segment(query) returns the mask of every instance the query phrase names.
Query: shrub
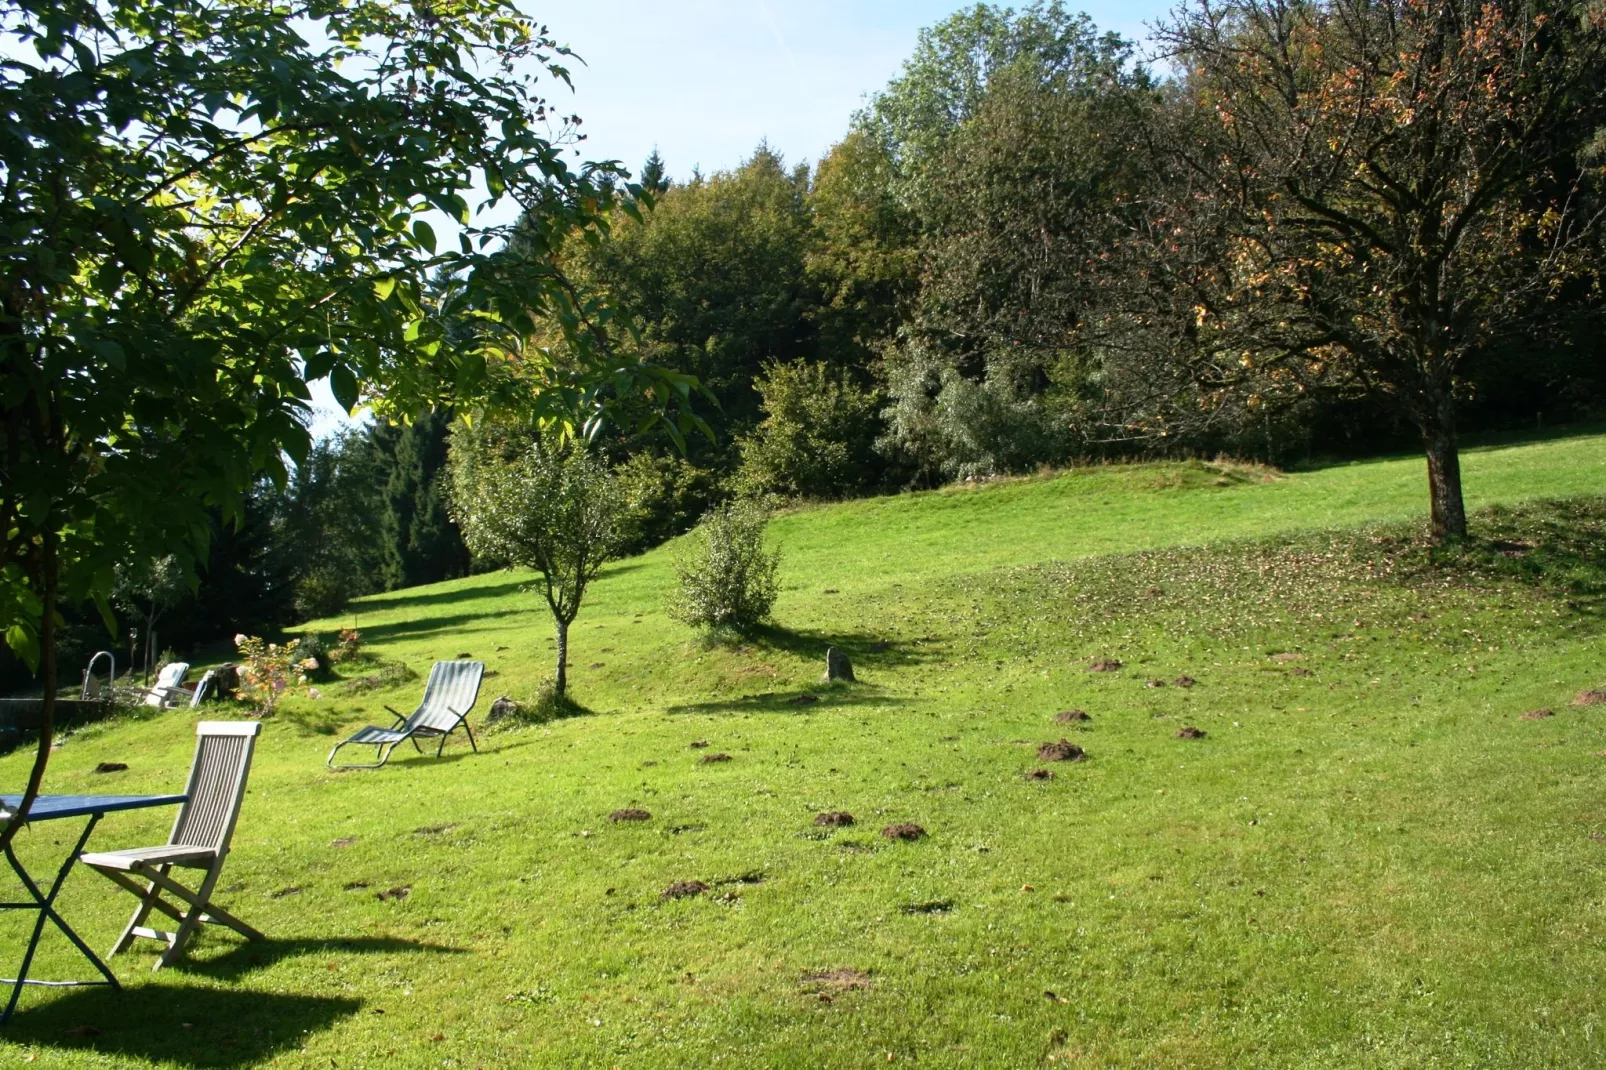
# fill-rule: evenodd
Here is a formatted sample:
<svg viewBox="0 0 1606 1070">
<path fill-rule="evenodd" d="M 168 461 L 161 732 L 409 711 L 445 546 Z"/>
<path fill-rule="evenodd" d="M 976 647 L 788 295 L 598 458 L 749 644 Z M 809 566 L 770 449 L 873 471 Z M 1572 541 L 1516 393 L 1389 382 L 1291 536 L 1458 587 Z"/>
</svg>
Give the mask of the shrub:
<svg viewBox="0 0 1606 1070">
<path fill-rule="evenodd" d="M 861 389 L 845 377 L 833 376 L 824 363 L 771 364 L 754 385 L 762 397 L 766 417 L 753 433 L 740 440 L 742 461 L 737 483 L 746 491 L 825 499 L 849 497 L 874 488 L 879 465 L 873 446 L 880 427 L 877 395 Z"/>
<path fill-rule="evenodd" d="M 361 635 L 359 631 L 354 629 L 341 629 L 338 634 L 338 643 L 330 652 L 331 660 L 336 663 L 349 661 L 358 657 L 361 652 Z"/>
<path fill-rule="evenodd" d="M 667 610 L 673 618 L 696 628 L 747 631 L 769 615 L 778 591 L 779 552 L 766 550 L 764 536 L 769 511 L 752 499 L 742 499 L 713 508 L 701 521 L 675 565 L 679 587 Z"/>
<path fill-rule="evenodd" d="M 696 467 L 684 458 L 643 452 L 632 455 L 614 470 L 620 493 L 627 505 L 626 529 L 620 548 L 622 554 L 637 553 L 658 545 L 691 529 L 716 496 L 716 474 L 709 469 Z"/>
<path fill-rule="evenodd" d="M 304 668 L 303 672 L 308 678 L 321 681 L 328 678 L 335 659 L 332 652 L 323 637 L 315 633 L 307 633 L 297 640 L 296 658 Z"/>
<path fill-rule="evenodd" d="M 263 717 L 273 716 L 277 702 L 286 689 L 306 683 L 306 670 L 316 667 L 316 660 L 299 656 L 300 640 L 292 640 L 284 644 L 266 643 L 260 638 L 237 633 L 234 642 L 242 660 L 238 673 L 242 686 Z"/>
</svg>

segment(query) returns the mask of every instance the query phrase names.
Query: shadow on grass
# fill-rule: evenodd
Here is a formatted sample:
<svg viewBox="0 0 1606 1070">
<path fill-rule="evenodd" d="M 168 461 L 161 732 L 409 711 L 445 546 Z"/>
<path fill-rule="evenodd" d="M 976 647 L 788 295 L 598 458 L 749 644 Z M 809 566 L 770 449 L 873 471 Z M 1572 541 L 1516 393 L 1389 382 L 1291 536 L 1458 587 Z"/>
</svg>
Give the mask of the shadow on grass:
<svg viewBox="0 0 1606 1070">
<path fill-rule="evenodd" d="M 767 624 L 747 634 L 745 640 L 756 648 L 780 651 L 820 662 L 822 670 L 827 649 L 834 646 L 846 653 L 857 671 L 863 668 L 914 666 L 935 659 L 944 652 L 945 642 L 935 635 L 911 640 L 881 638 L 861 633 L 831 634 L 809 631 L 797 631 Z"/>
<path fill-rule="evenodd" d="M 458 604 L 468 599 L 494 599 L 524 593 L 531 583 L 540 583 L 539 577 L 533 575 L 525 579 L 504 581 L 493 585 L 418 593 L 402 593 L 373 595 L 354 601 L 350 608 L 359 612 L 382 612 L 421 606 L 449 606 Z M 622 562 L 605 566 L 598 578 L 604 579 L 642 569 L 643 565 L 636 562 Z M 371 627 L 365 626 L 360 628 L 366 637 Z M 375 624 L 376 629 L 384 626 Z"/>
<path fill-rule="evenodd" d="M 464 954 L 463 949 L 392 937 L 352 937 L 320 939 L 270 939 L 236 944 L 222 954 L 209 958 L 187 958 L 171 968 L 186 974 L 203 976 L 220 980 L 237 980 L 254 971 L 268 968 L 284 960 L 310 955 L 355 954 L 402 954 L 421 953 L 451 955 Z"/>
<path fill-rule="evenodd" d="M 368 642 L 404 638 L 415 639 L 443 632 L 456 631 L 506 617 L 525 616 L 538 608 L 544 613 L 546 608 L 543 602 L 539 607 L 533 603 L 525 608 L 492 610 L 436 616 L 426 616 L 411 620 L 365 625 L 360 629 Z M 463 649 L 461 638 L 452 644 L 452 651 Z M 448 658 L 452 656 L 451 651 L 441 656 Z"/>
<path fill-rule="evenodd" d="M 822 684 L 817 688 L 745 695 L 734 698 L 670 705 L 665 711 L 670 714 L 775 713 L 802 715 L 826 709 L 842 709 L 863 706 L 890 706 L 907 704 L 911 699 L 888 696 L 879 689 L 868 685 Z"/>
<path fill-rule="evenodd" d="M 67 1053 L 91 1053 L 154 1065 L 206 1068 L 228 1068 L 257 1065 L 302 1046 L 308 1033 L 324 1032 L 362 1007 L 358 999 L 147 983 L 119 991 L 103 987 L 76 989 L 39 1007 L 21 1009 L 4 1032 L 8 1042 Z"/>
</svg>

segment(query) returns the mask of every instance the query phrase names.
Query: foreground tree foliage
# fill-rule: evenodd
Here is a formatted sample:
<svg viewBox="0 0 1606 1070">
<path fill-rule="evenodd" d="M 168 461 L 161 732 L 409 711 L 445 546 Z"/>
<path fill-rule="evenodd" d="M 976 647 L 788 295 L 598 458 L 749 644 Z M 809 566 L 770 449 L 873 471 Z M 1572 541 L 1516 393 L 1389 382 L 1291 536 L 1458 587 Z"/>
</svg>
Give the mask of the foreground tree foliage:
<svg viewBox="0 0 1606 1070">
<path fill-rule="evenodd" d="M 115 563 L 166 554 L 204 555 L 214 511 L 231 523 L 259 472 L 284 481 L 284 456 L 304 457 L 307 381 L 327 377 L 337 400 L 403 414 L 462 397 L 520 410 L 563 435 L 597 424 L 616 400 L 637 398 L 651 386 L 661 407 L 689 392 L 685 378 L 614 353 L 605 307 L 579 293 L 553 264 L 564 241 L 606 226 L 612 175 L 570 168 L 561 158 L 564 126 L 535 93 L 535 74 L 566 81 L 560 48 L 503 0 L 266 3 L 255 0 L 3 0 L 0 20 L 0 421 L 0 612 L 9 645 L 40 667 L 46 718 L 26 799 L 36 795 L 51 743 L 58 605 L 89 598 L 108 613 Z M 511 228 L 476 226 L 470 199 L 479 188 L 522 209 L 525 241 L 552 255 L 511 259 L 498 252 Z M 458 240 L 441 245 L 429 217 L 459 226 Z M 430 278 L 456 279 L 443 301 L 430 301 Z M 561 360 L 529 338 L 561 337 Z M 477 327 L 449 338 L 446 325 L 467 319 Z"/>
<path fill-rule="evenodd" d="M 1606 9 L 1592 3 L 1484 2 L 1480 0 L 1339 0 L 1293 4 L 1278 0 L 1201 0 L 1163 29 L 1161 36 L 1185 71 L 1174 103 L 1156 122 L 1149 148 L 1164 177 L 1142 238 L 1143 265 L 1119 292 L 1114 317 L 1152 344 L 1158 325 L 1201 393 L 1187 421 L 1210 417 L 1237 396 L 1262 405 L 1317 390 L 1360 392 L 1414 426 L 1427 456 L 1433 529 L 1439 540 L 1462 538 L 1467 530 L 1458 456 L 1457 400 L 1469 387 L 1462 375 L 1474 354 L 1516 337 L 1541 334 L 1573 287 L 1596 284 L 1601 160 L 1587 151 L 1606 120 Z"/>
<path fill-rule="evenodd" d="M 539 437 L 521 447 L 520 436 L 497 430 L 479 431 L 464 425 L 454 439 L 451 458 L 453 515 L 471 550 L 484 559 L 536 570 L 541 576 L 540 588 L 554 617 L 556 645 L 555 694 L 566 694 L 568 631 L 579 612 L 587 588 L 626 539 L 627 504 L 607 464 L 581 442 L 555 446 Z"/>
</svg>

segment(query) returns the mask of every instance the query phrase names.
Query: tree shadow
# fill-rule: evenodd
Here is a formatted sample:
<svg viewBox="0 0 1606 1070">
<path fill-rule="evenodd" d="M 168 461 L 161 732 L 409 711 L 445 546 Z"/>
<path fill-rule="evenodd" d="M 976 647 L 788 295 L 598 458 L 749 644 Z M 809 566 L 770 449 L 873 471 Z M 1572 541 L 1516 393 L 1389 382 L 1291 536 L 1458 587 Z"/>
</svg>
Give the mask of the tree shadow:
<svg viewBox="0 0 1606 1070">
<path fill-rule="evenodd" d="M 670 705 L 665 709 L 670 714 L 776 713 L 802 715 L 827 709 L 842 709 L 863 706 L 887 706 L 908 704 L 910 699 L 889 696 L 872 685 L 822 684 L 817 688 L 745 695 L 734 698 Z"/>
<path fill-rule="evenodd" d="M 381 612 L 413 607 L 457 604 L 466 599 L 494 599 L 525 592 L 531 583 L 540 583 L 539 575 L 532 574 L 528 578 L 507 581 L 490 585 L 412 593 L 376 594 L 352 601 L 347 612 L 354 611 L 360 616 L 362 612 Z M 616 562 L 604 567 L 597 579 L 605 579 L 644 568 L 640 562 Z M 366 637 L 369 627 L 359 627 Z M 446 581 L 454 584 L 459 581 Z"/>
<path fill-rule="evenodd" d="M 744 638 L 757 648 L 784 652 L 823 663 L 828 648 L 834 646 L 846 653 L 857 671 L 859 666 L 892 668 L 918 665 L 936 659 L 946 652 L 946 641 L 936 636 L 927 636 L 916 639 L 886 639 L 862 633 L 827 633 L 795 630 L 773 625 L 765 625 L 749 632 Z"/>
<path fill-rule="evenodd" d="M 526 609 L 505 609 L 437 616 L 428 616 L 412 620 L 362 626 L 365 641 L 417 638 L 485 623 L 497 619 L 528 614 L 538 608 L 545 613 L 545 604 L 538 607 L 533 606 Z"/>
<path fill-rule="evenodd" d="M 39 1006 L 20 1010 L 5 1029 L 7 1041 L 68 1053 L 90 1053 L 153 1065 L 205 1068 L 227 1068 L 257 1065 L 305 1043 L 306 1034 L 325 1031 L 362 1008 L 360 999 L 295 995 L 275 992 L 145 983 L 119 991 L 104 987 L 81 988 Z"/>
<path fill-rule="evenodd" d="M 272 939 L 235 943 L 224 953 L 207 958 L 190 955 L 171 968 L 181 973 L 231 981 L 237 980 L 252 972 L 268 968 L 284 960 L 317 954 L 398 954 L 421 953 L 456 955 L 465 953 L 464 949 L 392 937 L 333 937 L 325 939 Z"/>
</svg>

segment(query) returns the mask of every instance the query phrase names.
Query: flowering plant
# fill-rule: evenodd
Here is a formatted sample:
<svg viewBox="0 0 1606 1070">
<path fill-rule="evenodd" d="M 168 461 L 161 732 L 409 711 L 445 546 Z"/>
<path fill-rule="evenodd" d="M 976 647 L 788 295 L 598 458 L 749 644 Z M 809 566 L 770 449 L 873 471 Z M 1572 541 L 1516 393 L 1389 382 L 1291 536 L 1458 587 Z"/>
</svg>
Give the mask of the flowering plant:
<svg viewBox="0 0 1606 1070">
<path fill-rule="evenodd" d="M 257 704 L 262 717 L 272 716 L 277 702 L 286 689 L 306 683 L 305 674 L 309 666 L 316 667 L 315 659 L 298 659 L 296 655 L 300 640 L 292 640 L 284 644 L 266 643 L 260 638 L 239 633 L 233 639 L 242 661 L 238 671 L 241 683 Z"/>
<path fill-rule="evenodd" d="M 339 662 L 354 657 L 358 654 L 361 642 L 360 632 L 355 629 L 343 629 L 339 632 L 338 643 L 330 653 L 331 662 Z"/>
</svg>

